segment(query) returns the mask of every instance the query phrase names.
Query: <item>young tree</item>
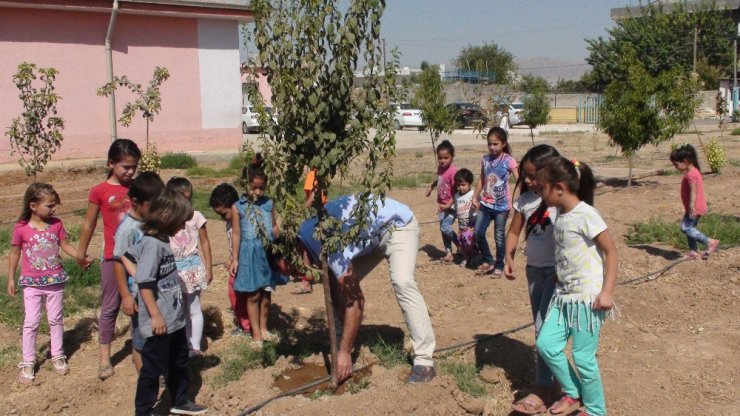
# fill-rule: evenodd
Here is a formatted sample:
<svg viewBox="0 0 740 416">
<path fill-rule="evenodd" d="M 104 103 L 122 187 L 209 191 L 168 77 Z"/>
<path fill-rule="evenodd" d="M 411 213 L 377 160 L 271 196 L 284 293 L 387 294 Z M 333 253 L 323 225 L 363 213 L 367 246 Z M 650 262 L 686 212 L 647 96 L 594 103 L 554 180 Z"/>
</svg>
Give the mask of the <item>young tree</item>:
<svg viewBox="0 0 740 416">
<path fill-rule="evenodd" d="M 419 86 L 416 91 L 414 98 L 414 104 L 421 109 L 421 116 L 425 126 L 424 128 L 429 132 L 433 153 L 436 154 L 436 148 L 438 139 L 443 132 L 449 134 L 453 131 L 455 122 L 454 117 L 444 106 L 446 96 L 439 73 L 439 68 L 436 66 L 428 66 L 419 76 Z"/>
<path fill-rule="evenodd" d="M 700 84 L 696 75 L 685 75 L 679 67 L 655 76 L 650 75 L 637 58 L 636 52 L 630 48 L 625 48 L 618 63 L 621 73 L 626 75 L 611 82 L 605 91 L 597 127 L 609 135 L 612 143 L 618 146 L 629 161 L 629 173 L 628 186 L 631 186 L 633 161 L 634 154 L 647 143 L 656 145 L 671 138 L 689 125 L 700 102 L 698 95 Z"/>
<path fill-rule="evenodd" d="M 393 114 L 388 103 L 397 101 L 399 94 L 396 85 L 398 58 L 396 53 L 384 68 L 380 24 L 385 2 L 380 0 L 358 0 L 351 2 L 343 14 L 338 6 L 339 0 L 328 0 L 323 2 L 299 0 L 254 0 L 252 4 L 255 15 L 254 41 L 259 52 L 259 61 L 264 69 L 272 89 L 272 104 L 277 113 L 277 122 L 266 116 L 260 120 L 264 133 L 260 139 L 260 146 L 265 155 L 265 169 L 270 178 L 270 194 L 277 203 L 277 211 L 281 217 L 281 238 L 295 240 L 298 226 L 305 215 L 302 199 L 294 191 L 307 167 L 317 169 L 318 195 L 329 188 L 331 178 L 347 172 L 352 163 L 360 165 L 358 200 L 367 200 L 370 195 L 384 195 L 390 186 L 392 166 L 388 161 L 395 152 L 395 131 L 393 127 Z M 319 222 L 317 239 L 322 243 L 321 270 L 312 272 L 321 274 L 325 292 L 325 300 L 332 352 L 332 377 L 336 384 L 337 345 L 328 276 L 327 254 L 357 241 L 367 226 L 365 219 L 376 207 L 369 204 L 357 204 L 352 216 L 359 220 L 348 230 L 343 230 L 338 221 L 325 214 L 320 197 L 315 200 Z M 366 81 L 353 99 L 352 79 L 360 58 L 366 63 Z M 262 98 L 256 89 L 250 87 L 249 96 L 259 111 L 264 113 Z M 291 244 L 273 247 L 298 265 Z"/>
<path fill-rule="evenodd" d="M 17 71 L 13 76 L 13 81 L 20 91 L 20 98 L 23 104 L 24 110 L 21 116 L 13 119 L 6 133 L 10 140 L 11 154 L 19 153 L 20 157 L 17 161 L 24 169 L 27 176 L 33 176 L 35 182 L 38 172 L 42 171 L 51 157 L 61 145 L 63 139 L 61 131 L 64 127 L 64 120 L 57 115 L 56 103 L 60 98 L 56 92 L 53 83 L 58 72 L 55 68 L 38 68 L 38 76 L 36 72 L 36 64 L 24 62 L 18 65 Z M 39 88 L 34 87 L 33 83 L 38 77 L 43 85 Z"/>
<path fill-rule="evenodd" d="M 541 125 L 547 124 L 550 119 L 550 105 L 543 89 L 538 89 L 523 98 L 522 102 L 523 106 L 521 117 L 524 123 L 529 126 L 532 143 L 534 147 L 534 140 L 533 129 Z"/>
<path fill-rule="evenodd" d="M 117 86 L 125 87 L 131 91 L 135 96 L 135 100 L 126 104 L 118 121 L 125 127 L 130 126 L 137 111 L 141 111 L 141 116 L 146 120 L 146 146 L 139 164 L 139 172 L 151 171 L 159 174 L 160 158 L 155 144 L 149 142 L 149 123 L 154 121 L 154 116 L 161 111 L 161 96 L 160 87 L 170 76 L 168 68 L 156 67 L 152 77 L 146 90 L 141 89 L 143 85 L 131 82 L 127 76 L 115 77 L 113 82 L 107 83 L 96 91 L 98 95 L 107 97 L 117 89 Z"/>
<path fill-rule="evenodd" d="M 548 81 L 541 77 L 528 74 L 524 74 L 521 78 L 515 85 L 519 92 L 523 92 L 529 94 L 534 92 L 538 90 L 542 90 L 543 92 L 547 92 L 551 89 Z"/>
</svg>

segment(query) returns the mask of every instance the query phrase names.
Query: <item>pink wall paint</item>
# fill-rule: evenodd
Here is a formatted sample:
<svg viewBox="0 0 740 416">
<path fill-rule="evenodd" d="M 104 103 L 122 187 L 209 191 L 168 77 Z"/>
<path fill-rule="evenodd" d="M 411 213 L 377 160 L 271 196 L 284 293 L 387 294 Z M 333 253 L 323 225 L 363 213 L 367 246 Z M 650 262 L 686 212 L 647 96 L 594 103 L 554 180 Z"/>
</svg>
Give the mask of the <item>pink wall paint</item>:
<svg viewBox="0 0 740 416">
<path fill-rule="evenodd" d="M 5 8 L 0 8 L 0 127 L 4 133 L 12 118 L 18 116 L 22 109 L 12 77 L 19 62 L 28 61 L 42 67 L 55 67 L 60 71 L 55 84 L 62 99 L 58 104 L 59 114 L 65 119 L 64 142 L 54 159 L 105 157 L 110 141 L 108 99 L 96 95 L 95 90 L 106 82 L 107 76 L 104 42 L 109 20 L 108 14 Z M 236 148 L 242 141 L 238 124 L 232 129 L 202 130 L 201 123 L 197 20 L 185 18 L 153 17 L 134 15 L 119 15 L 113 35 L 113 66 L 115 75 L 126 75 L 133 81 L 146 85 L 151 78 L 156 65 L 168 68 L 171 76 L 162 86 L 162 110 L 150 125 L 150 138 L 156 142 L 160 150 L 213 150 L 220 147 Z M 118 125 L 118 136 L 132 139 L 144 147 L 146 123 L 138 114 L 129 128 Z M 5 135 L 0 142 L 0 164 L 15 161 L 9 154 L 9 140 Z M 118 118 L 125 103 L 134 99 L 133 95 L 119 88 L 116 95 Z M 189 147 L 184 149 L 181 143 L 188 140 Z"/>
<path fill-rule="evenodd" d="M 255 73 L 256 74 L 245 72 L 241 74 L 241 82 L 244 83 L 252 82 L 256 79 L 258 87 L 259 92 L 263 98 L 265 105 L 271 106 L 272 91 L 267 79 L 267 76 L 259 72 Z M 246 97 L 243 99 L 247 100 L 250 98 Z"/>
</svg>

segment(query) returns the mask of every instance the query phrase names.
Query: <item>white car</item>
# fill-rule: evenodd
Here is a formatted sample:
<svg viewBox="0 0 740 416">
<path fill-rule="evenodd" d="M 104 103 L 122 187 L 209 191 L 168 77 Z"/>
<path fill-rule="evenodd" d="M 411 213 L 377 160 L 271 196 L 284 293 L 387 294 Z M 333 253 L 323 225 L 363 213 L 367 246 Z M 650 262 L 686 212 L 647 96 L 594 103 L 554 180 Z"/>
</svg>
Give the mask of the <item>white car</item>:
<svg viewBox="0 0 740 416">
<path fill-rule="evenodd" d="M 246 107 L 242 107 L 242 134 L 254 133 L 258 132 L 260 127 L 259 122 L 259 115 L 256 111 L 254 107 L 250 105 L 251 106 Z M 273 120 L 277 123 L 277 118 L 272 112 L 272 107 L 265 107 L 265 109 L 270 116 L 272 116 Z"/>
<path fill-rule="evenodd" d="M 420 129 L 424 128 L 425 126 L 421 116 L 421 110 L 417 109 L 414 109 L 412 105 L 407 103 L 403 103 L 401 104 L 392 104 L 395 109 L 394 125 L 397 130 L 401 130 L 405 127 L 414 127 Z"/>
<path fill-rule="evenodd" d="M 509 111 L 508 109 L 510 125 L 515 126 L 523 123 L 524 121 L 521 116 L 522 111 L 524 106 L 522 102 L 514 102 L 509 105 Z"/>
</svg>

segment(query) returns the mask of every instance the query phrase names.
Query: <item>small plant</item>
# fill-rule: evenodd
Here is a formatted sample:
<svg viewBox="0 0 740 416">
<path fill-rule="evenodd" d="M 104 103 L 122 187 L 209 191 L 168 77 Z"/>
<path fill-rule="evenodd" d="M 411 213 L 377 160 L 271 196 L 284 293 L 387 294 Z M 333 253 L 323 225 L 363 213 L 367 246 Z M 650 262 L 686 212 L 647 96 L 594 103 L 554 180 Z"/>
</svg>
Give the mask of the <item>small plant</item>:
<svg viewBox="0 0 740 416">
<path fill-rule="evenodd" d="M 730 134 L 733 135 L 740 135 L 740 128 L 736 128 L 732 130 Z"/>
<path fill-rule="evenodd" d="M 545 94 L 545 90 L 541 89 L 537 89 L 531 94 L 527 96 L 523 99 L 523 108 L 521 114 L 522 121 L 530 128 L 530 133 L 532 142 L 532 146 L 534 146 L 534 138 L 533 129 L 538 126 L 547 124 L 550 120 L 550 105 Z"/>
<path fill-rule="evenodd" d="M 228 356 L 224 357 L 222 367 L 222 372 L 216 376 L 214 381 L 217 386 L 224 386 L 232 381 L 238 380 L 246 370 L 273 365 L 276 360 L 275 343 L 265 343 L 261 350 L 252 349 L 248 344 L 242 341 L 238 341 L 238 343 L 229 349 L 230 352 Z"/>
<path fill-rule="evenodd" d="M 176 153 L 166 153 L 161 156 L 161 161 L 160 168 L 165 169 L 186 169 L 195 167 L 198 165 L 196 159 L 192 156 L 186 153 L 182 152 L 178 152 Z"/>
<path fill-rule="evenodd" d="M 480 397 L 486 393 L 485 387 L 481 382 L 478 376 L 478 371 L 474 364 L 458 362 L 442 362 L 441 369 L 443 373 L 451 375 L 456 379 L 458 387 L 461 391 L 469 394 L 474 397 Z"/>
<path fill-rule="evenodd" d="M 414 155 L 416 159 L 422 158 L 424 157 L 424 153 L 419 151 L 416 151 Z"/>
<path fill-rule="evenodd" d="M 138 167 L 139 172 L 153 172 L 159 175 L 161 164 L 161 158 L 158 152 L 156 145 L 152 142 L 148 142 L 142 154 Z"/>
<path fill-rule="evenodd" d="M 369 387 L 370 383 L 366 378 L 364 378 L 356 382 L 352 382 L 347 384 L 346 390 L 351 394 L 356 394 L 365 389 Z"/>
<path fill-rule="evenodd" d="M 711 171 L 715 173 L 720 173 L 721 169 L 728 163 L 726 157 L 724 148 L 720 145 L 716 139 L 712 139 L 702 145 L 702 149 L 704 154 L 708 161 Z"/>
<path fill-rule="evenodd" d="M 161 96 L 160 87 L 164 81 L 168 79 L 170 75 L 167 68 L 156 67 L 153 74 L 153 77 L 146 90 L 142 90 L 142 85 L 130 81 L 125 75 L 121 77 L 115 77 L 113 81 L 105 85 L 97 90 L 97 94 L 103 96 L 107 97 L 115 92 L 117 86 L 125 87 L 131 91 L 137 98 L 132 102 L 126 104 L 118 121 L 124 126 L 127 127 L 131 124 L 137 111 L 141 111 L 142 115 L 146 122 L 146 148 L 149 148 L 149 123 L 154 121 L 154 116 L 161 111 Z"/>
<path fill-rule="evenodd" d="M 407 354 L 405 353 L 401 344 L 391 344 L 386 342 L 380 335 L 376 340 L 369 345 L 370 350 L 378 359 L 383 367 L 390 368 L 407 362 Z"/>
<path fill-rule="evenodd" d="M 11 155 L 18 153 L 20 157 L 17 161 L 24 169 L 27 176 L 33 176 L 35 182 L 37 173 L 42 172 L 51 157 L 59 148 L 63 139 L 61 131 L 64 127 L 64 120 L 57 115 L 56 105 L 60 97 L 55 91 L 53 84 L 58 72 L 55 68 L 38 68 L 38 76 L 36 72 L 36 64 L 24 62 L 18 66 L 17 71 L 13 76 L 13 81 L 20 92 L 19 96 L 23 104 L 24 110 L 19 117 L 12 119 L 11 124 L 5 134 L 10 138 Z M 33 87 L 33 81 L 39 78 L 43 85 L 39 88 Z"/>
</svg>

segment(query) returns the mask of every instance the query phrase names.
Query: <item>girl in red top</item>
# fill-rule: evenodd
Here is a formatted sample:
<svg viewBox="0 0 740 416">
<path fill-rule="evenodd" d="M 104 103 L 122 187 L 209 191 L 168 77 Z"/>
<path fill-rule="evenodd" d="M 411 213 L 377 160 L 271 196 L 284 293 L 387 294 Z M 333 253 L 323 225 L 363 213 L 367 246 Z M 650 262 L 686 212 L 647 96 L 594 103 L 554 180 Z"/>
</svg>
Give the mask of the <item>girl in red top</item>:
<svg viewBox="0 0 740 416">
<path fill-rule="evenodd" d="M 705 258 L 717 250 L 720 241 L 708 238 L 697 229 L 699 218 L 707 213 L 707 205 L 703 188 L 703 182 L 695 148 L 688 143 L 673 150 L 670 156 L 670 160 L 676 169 L 684 173 L 681 185 L 681 197 L 684 207 L 685 213 L 682 220 L 681 227 L 688 240 L 689 252 L 686 257 L 693 260 L 703 257 L 697 250 L 697 241 L 708 246 L 703 255 Z"/>
<path fill-rule="evenodd" d="M 98 213 L 102 216 L 103 222 L 104 249 L 101 264 L 101 310 L 98 323 L 99 331 L 99 364 L 98 377 L 103 380 L 113 375 L 114 371 L 110 361 L 111 352 L 110 346 L 115 328 L 115 324 L 121 301 L 115 276 L 113 255 L 115 231 L 131 205 L 128 196 L 128 189 L 136 172 L 141 153 L 136 144 L 129 139 L 117 139 L 110 145 L 107 163 L 109 170 L 107 180 L 96 185 L 90 190 L 88 206 L 79 239 L 77 254 L 77 262 L 83 265 L 92 236 L 97 224 Z"/>
</svg>

